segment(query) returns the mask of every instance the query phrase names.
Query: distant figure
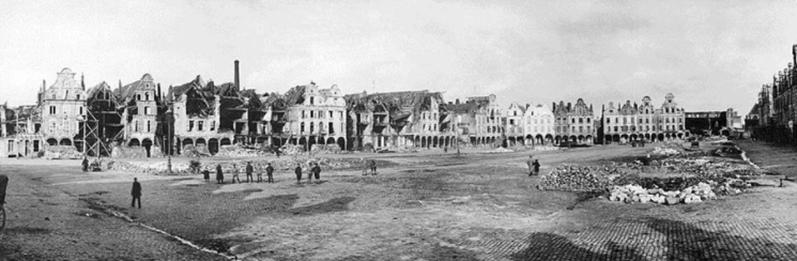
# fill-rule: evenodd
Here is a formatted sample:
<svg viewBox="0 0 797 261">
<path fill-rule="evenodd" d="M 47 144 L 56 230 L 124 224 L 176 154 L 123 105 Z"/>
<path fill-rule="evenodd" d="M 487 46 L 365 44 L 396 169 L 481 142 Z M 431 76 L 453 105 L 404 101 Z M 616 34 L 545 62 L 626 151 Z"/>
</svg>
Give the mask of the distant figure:
<svg viewBox="0 0 797 261">
<path fill-rule="evenodd" d="M 132 197 L 131 208 L 136 206 L 135 205 L 136 201 L 138 201 L 138 207 L 140 210 L 141 206 L 141 201 L 140 196 L 141 198 L 142 189 L 141 185 L 137 180 L 137 178 L 134 178 L 134 182 L 132 187 L 132 191 L 131 193 Z"/>
<path fill-rule="evenodd" d="M 9 178 L 5 175 L 0 175 L 0 207 L 2 207 L 5 203 L 6 189 L 9 182 Z"/>
<path fill-rule="evenodd" d="M 236 164 L 232 164 L 232 168 L 233 176 L 231 180 L 231 183 L 234 184 L 237 179 L 238 183 L 241 183 L 239 176 L 239 172 L 240 172 L 237 168 Z"/>
<path fill-rule="evenodd" d="M 217 183 L 220 184 L 224 184 L 224 178 L 222 168 L 219 163 L 218 165 L 217 163 L 216 170 L 216 175 Z"/>
<path fill-rule="evenodd" d="M 252 165 L 251 166 L 251 162 L 247 162 L 246 171 L 247 178 L 247 182 L 250 183 L 255 180 L 252 177 L 254 169 Z"/>
<path fill-rule="evenodd" d="M 297 183 L 300 183 L 302 176 L 302 171 L 300 163 L 299 165 L 298 163 L 296 169 L 295 167 L 295 172 L 297 179 Z"/>
<path fill-rule="evenodd" d="M 448 147 L 446 147 L 448 146 L 444 147 L 444 153 L 447 153 L 448 151 Z"/>
<path fill-rule="evenodd" d="M 534 175 L 539 175 L 540 163 L 535 159 L 532 165 L 533 165 L 533 171 Z"/>
<path fill-rule="evenodd" d="M 531 154 L 526 162 L 529 169 L 529 176 L 533 175 L 534 171 L 534 162 L 533 157 Z"/>
<path fill-rule="evenodd" d="M 318 182 L 320 179 L 321 168 L 320 167 L 318 163 L 315 163 L 315 165 L 312 170 L 312 171 L 315 176 L 316 181 Z"/>
<path fill-rule="evenodd" d="M 372 176 L 377 174 L 377 164 L 375 160 L 371 159 L 369 162 L 370 167 Z"/>
<path fill-rule="evenodd" d="M 83 172 L 87 172 L 88 170 L 89 165 L 89 161 L 88 161 L 87 157 L 84 157 L 82 161 Z"/>
<path fill-rule="evenodd" d="M 273 175 L 274 169 L 271 165 L 271 163 L 268 163 L 266 168 L 267 178 L 267 182 L 269 183 L 273 183 Z"/>
<path fill-rule="evenodd" d="M 210 176 L 210 172 L 208 168 L 207 167 L 201 172 L 203 173 L 203 177 L 205 181 L 205 182 L 209 182 Z"/>
<path fill-rule="evenodd" d="M 281 153 L 281 152 L 279 147 L 276 147 L 275 152 L 276 157 L 279 158 Z"/>
<path fill-rule="evenodd" d="M 257 178 L 257 182 L 260 183 L 264 182 L 263 181 L 262 177 L 263 173 L 264 169 L 265 170 L 262 166 L 262 164 L 258 164 Z"/>
</svg>

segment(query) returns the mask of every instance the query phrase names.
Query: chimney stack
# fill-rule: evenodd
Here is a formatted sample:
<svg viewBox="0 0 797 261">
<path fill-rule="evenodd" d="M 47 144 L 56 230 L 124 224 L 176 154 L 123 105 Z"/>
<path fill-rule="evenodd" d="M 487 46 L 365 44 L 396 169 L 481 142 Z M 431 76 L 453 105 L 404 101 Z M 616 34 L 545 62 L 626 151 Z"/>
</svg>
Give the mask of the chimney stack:
<svg viewBox="0 0 797 261">
<path fill-rule="evenodd" d="M 797 44 L 796 44 L 794 45 L 793 46 L 793 62 L 797 67 Z"/>
<path fill-rule="evenodd" d="M 239 62 L 240 61 L 236 60 L 234 62 L 234 83 L 237 89 L 238 87 L 239 91 L 241 89 L 240 85 L 239 76 Z"/>
<path fill-rule="evenodd" d="M 457 105 L 460 104 L 460 100 L 458 99 L 459 98 L 455 99 L 455 102 Z"/>
</svg>

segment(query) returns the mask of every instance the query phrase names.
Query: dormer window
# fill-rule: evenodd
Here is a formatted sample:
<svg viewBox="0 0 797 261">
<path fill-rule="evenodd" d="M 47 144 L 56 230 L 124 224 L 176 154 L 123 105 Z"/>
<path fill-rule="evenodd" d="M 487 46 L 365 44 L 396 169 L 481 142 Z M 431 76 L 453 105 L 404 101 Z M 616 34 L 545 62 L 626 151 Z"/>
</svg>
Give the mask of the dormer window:
<svg viewBox="0 0 797 261">
<path fill-rule="evenodd" d="M 149 101 L 149 93 L 145 93 L 145 101 Z"/>
<path fill-rule="evenodd" d="M 313 105 L 314 103 L 314 97 L 310 97 L 310 105 Z"/>
<path fill-rule="evenodd" d="M 137 100 L 140 101 L 141 101 L 141 95 L 139 94 L 137 94 Z"/>
</svg>

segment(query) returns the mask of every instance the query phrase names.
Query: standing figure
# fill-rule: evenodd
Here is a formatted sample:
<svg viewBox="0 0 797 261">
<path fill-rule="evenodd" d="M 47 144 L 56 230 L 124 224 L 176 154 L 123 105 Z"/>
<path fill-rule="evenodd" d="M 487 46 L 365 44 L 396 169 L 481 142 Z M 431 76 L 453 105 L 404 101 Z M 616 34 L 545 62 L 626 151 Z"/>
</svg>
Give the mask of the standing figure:
<svg viewBox="0 0 797 261">
<path fill-rule="evenodd" d="M 89 165 L 89 161 L 88 161 L 87 157 L 84 157 L 84 159 L 82 161 L 83 172 L 87 172 L 88 170 Z"/>
<path fill-rule="evenodd" d="M 141 185 L 137 180 L 137 178 L 134 178 L 134 182 L 132 187 L 132 191 L 131 193 L 132 197 L 131 208 L 136 206 L 135 205 L 136 201 L 138 201 L 138 207 L 140 210 L 141 206 L 141 201 L 140 196 L 141 198 L 142 189 Z"/>
<path fill-rule="evenodd" d="M 237 179 L 238 183 L 241 183 L 239 176 L 239 170 L 237 168 L 236 164 L 232 164 L 232 168 L 233 176 L 231 180 L 231 183 L 234 184 Z"/>
<path fill-rule="evenodd" d="M 533 163 L 533 171 L 535 175 L 539 175 L 540 163 L 535 159 Z"/>
<path fill-rule="evenodd" d="M 209 182 L 210 171 L 209 170 L 206 166 L 203 171 L 202 170 L 204 180 L 206 181 L 204 182 Z"/>
<path fill-rule="evenodd" d="M 375 160 L 372 159 L 369 161 L 370 165 L 369 163 L 372 175 L 376 175 L 377 173 L 377 164 Z"/>
<path fill-rule="evenodd" d="M 533 156 L 530 155 L 526 163 L 529 169 L 529 176 L 532 176 L 534 173 L 534 163 Z"/>
<path fill-rule="evenodd" d="M 262 176 L 265 169 L 263 168 L 262 164 L 258 164 L 257 178 L 257 182 L 259 183 L 263 182 Z"/>
<path fill-rule="evenodd" d="M 274 169 L 271 165 L 269 162 L 266 168 L 267 176 L 267 182 L 269 183 L 273 183 L 273 175 Z"/>
<path fill-rule="evenodd" d="M 222 168 L 219 163 L 218 165 L 217 163 L 216 170 L 216 175 L 217 183 L 220 184 L 224 184 L 224 178 Z"/>
<path fill-rule="evenodd" d="M 253 175 L 254 168 L 253 167 L 251 164 L 251 162 L 247 162 L 246 171 L 247 178 L 247 182 L 250 183 L 254 180 L 252 175 Z"/>
<path fill-rule="evenodd" d="M 300 164 L 297 164 L 297 167 L 295 168 L 295 172 L 297 180 L 297 183 L 300 183 L 302 176 L 302 169 Z"/>
<path fill-rule="evenodd" d="M 317 183 L 320 179 L 320 177 L 321 169 L 318 163 L 315 163 L 315 165 L 312 170 L 312 171 L 315 176 L 316 181 Z"/>
<path fill-rule="evenodd" d="M 312 168 L 313 164 L 314 163 L 309 163 L 309 168 L 308 183 L 311 182 L 312 182 L 314 171 L 313 166 Z"/>
<path fill-rule="evenodd" d="M 276 147 L 275 152 L 277 158 L 279 158 L 281 153 L 280 148 L 278 147 Z"/>
</svg>

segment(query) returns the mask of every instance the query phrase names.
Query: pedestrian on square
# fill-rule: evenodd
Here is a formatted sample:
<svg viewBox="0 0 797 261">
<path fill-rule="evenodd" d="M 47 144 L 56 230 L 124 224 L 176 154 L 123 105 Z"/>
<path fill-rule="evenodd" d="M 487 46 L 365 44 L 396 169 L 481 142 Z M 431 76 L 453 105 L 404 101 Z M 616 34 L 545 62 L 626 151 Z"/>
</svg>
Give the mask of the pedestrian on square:
<svg viewBox="0 0 797 261">
<path fill-rule="evenodd" d="M 217 163 L 216 170 L 216 175 L 217 183 L 220 184 L 224 184 L 224 178 L 222 168 L 219 163 L 218 165 Z"/>
<path fill-rule="evenodd" d="M 88 161 L 87 157 L 84 157 L 82 161 L 83 172 L 87 172 L 88 170 L 89 165 L 89 161 Z"/>
<path fill-rule="evenodd" d="M 300 164 L 297 164 L 297 167 L 295 168 L 295 172 L 297 180 L 297 183 L 300 183 L 302 176 L 302 169 Z"/>
<path fill-rule="evenodd" d="M 232 164 L 232 168 L 233 176 L 231 180 L 231 183 L 234 184 L 237 179 L 238 183 L 241 183 L 239 176 L 239 169 L 238 169 L 236 164 Z"/>
<path fill-rule="evenodd" d="M 277 158 L 279 158 L 281 153 L 280 148 L 278 147 L 276 147 L 275 152 Z"/>
<path fill-rule="evenodd" d="M 377 175 L 377 164 L 375 160 L 371 159 L 369 163 L 372 175 Z"/>
<path fill-rule="evenodd" d="M 533 157 L 531 154 L 526 162 L 529 169 L 529 176 L 532 176 L 534 173 L 534 162 Z"/>
<path fill-rule="evenodd" d="M 315 176 L 316 181 L 317 183 L 320 179 L 320 177 L 321 169 L 318 163 L 315 163 L 315 165 L 312 170 L 312 171 Z"/>
<path fill-rule="evenodd" d="M 540 164 L 536 158 L 533 163 L 533 171 L 535 175 L 539 175 Z"/>
<path fill-rule="evenodd" d="M 141 198 L 142 189 L 141 185 L 137 180 L 137 178 L 134 178 L 134 182 L 132 187 L 132 191 L 131 193 L 132 197 L 131 208 L 135 207 L 136 200 L 137 202 L 138 200 L 138 207 L 140 210 L 141 206 L 141 201 L 140 196 Z"/>
<path fill-rule="evenodd" d="M 262 176 L 265 169 L 266 168 L 263 168 L 262 164 L 258 164 L 257 179 L 258 184 L 263 182 Z"/>
<path fill-rule="evenodd" d="M 268 163 L 267 168 L 266 166 L 267 178 L 268 183 L 273 183 L 273 175 L 274 169 L 271 165 L 271 163 Z"/>
<path fill-rule="evenodd" d="M 312 182 L 314 171 L 313 167 L 312 167 L 314 163 L 308 163 L 309 172 L 308 173 L 308 183 Z"/>
<path fill-rule="evenodd" d="M 247 182 L 250 183 L 255 180 L 252 177 L 254 169 L 252 165 L 251 166 L 251 162 L 247 162 L 246 171 L 247 178 Z"/>
<path fill-rule="evenodd" d="M 205 181 L 205 182 L 209 182 L 210 176 L 210 172 L 208 168 L 206 167 L 205 167 L 202 173 L 203 173 L 203 177 Z"/>
</svg>

